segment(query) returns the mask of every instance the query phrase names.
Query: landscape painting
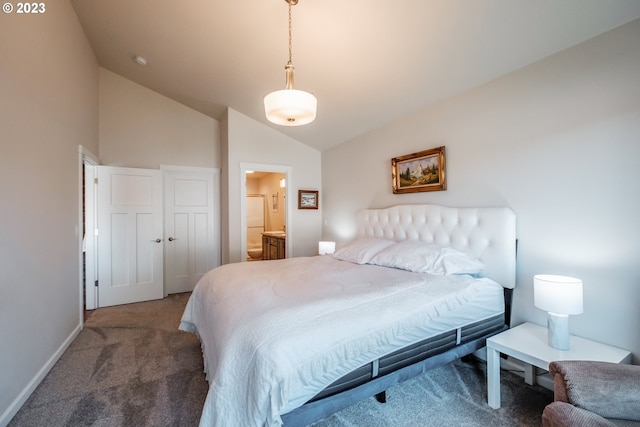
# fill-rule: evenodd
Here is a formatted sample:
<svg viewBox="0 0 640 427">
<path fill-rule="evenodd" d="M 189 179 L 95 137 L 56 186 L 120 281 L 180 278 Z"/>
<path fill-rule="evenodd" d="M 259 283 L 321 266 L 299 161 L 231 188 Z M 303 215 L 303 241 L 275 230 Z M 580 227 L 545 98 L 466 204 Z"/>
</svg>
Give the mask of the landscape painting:
<svg viewBox="0 0 640 427">
<path fill-rule="evenodd" d="M 403 156 L 400 156 L 392 159 L 392 168 L 393 190 L 394 194 L 431 191 L 441 191 L 446 190 L 445 161 L 445 146 L 439 147 Z"/>
<path fill-rule="evenodd" d="M 312 190 L 298 190 L 298 209 L 318 209 L 318 191 Z"/>
</svg>

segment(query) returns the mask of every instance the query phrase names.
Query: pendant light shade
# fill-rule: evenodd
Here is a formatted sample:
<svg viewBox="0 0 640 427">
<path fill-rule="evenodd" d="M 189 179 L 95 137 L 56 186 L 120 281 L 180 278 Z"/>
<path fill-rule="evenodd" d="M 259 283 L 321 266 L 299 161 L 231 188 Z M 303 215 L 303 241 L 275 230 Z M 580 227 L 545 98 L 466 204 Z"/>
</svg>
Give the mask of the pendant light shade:
<svg viewBox="0 0 640 427">
<path fill-rule="evenodd" d="M 294 89 L 294 68 L 291 61 L 292 42 L 291 41 L 291 6 L 297 4 L 297 0 L 284 0 L 288 3 L 289 13 L 289 60 L 285 66 L 286 78 L 285 89 L 274 91 L 264 97 L 265 115 L 270 122 L 280 125 L 287 126 L 298 126 L 308 124 L 315 120 L 317 107 L 317 100 L 313 94 L 303 91 Z"/>
<path fill-rule="evenodd" d="M 279 125 L 288 126 L 298 126 L 307 124 L 313 122 L 316 116 L 317 100 L 312 94 L 304 91 L 292 89 L 282 89 L 284 90 L 275 91 L 265 96 L 264 100 L 266 117 L 271 122 Z"/>
<path fill-rule="evenodd" d="M 293 83 L 289 84 L 289 73 L 293 74 L 293 67 L 288 64 L 285 68 L 287 69 L 287 88 L 272 92 L 264 97 L 265 112 L 268 120 L 276 124 L 286 126 L 298 126 L 307 124 L 313 122 L 316 116 L 317 101 L 314 95 L 304 91 L 293 89 Z"/>
</svg>

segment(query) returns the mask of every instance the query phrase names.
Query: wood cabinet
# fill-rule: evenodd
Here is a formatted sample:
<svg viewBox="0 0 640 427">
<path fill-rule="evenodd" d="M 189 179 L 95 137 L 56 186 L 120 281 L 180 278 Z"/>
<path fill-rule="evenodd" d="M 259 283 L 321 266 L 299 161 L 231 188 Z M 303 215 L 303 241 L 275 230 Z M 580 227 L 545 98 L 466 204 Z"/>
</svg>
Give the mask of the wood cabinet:
<svg viewBox="0 0 640 427">
<path fill-rule="evenodd" d="M 282 259 L 286 258 L 286 239 L 284 235 L 275 235 L 263 234 L 262 238 L 262 242 L 263 260 L 269 260 Z"/>
</svg>

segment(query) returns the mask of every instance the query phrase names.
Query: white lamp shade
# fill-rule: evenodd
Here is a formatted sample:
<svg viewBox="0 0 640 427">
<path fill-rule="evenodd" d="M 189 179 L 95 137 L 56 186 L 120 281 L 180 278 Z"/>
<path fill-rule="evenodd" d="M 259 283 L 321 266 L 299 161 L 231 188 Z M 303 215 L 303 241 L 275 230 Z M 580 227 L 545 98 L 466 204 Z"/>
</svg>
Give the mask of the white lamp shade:
<svg viewBox="0 0 640 427">
<path fill-rule="evenodd" d="M 565 276 L 551 275 L 536 275 L 534 278 L 534 302 L 535 306 L 545 311 L 558 314 L 571 315 L 583 313 L 583 287 L 580 279 Z"/>
<path fill-rule="evenodd" d="M 310 123 L 316 119 L 317 100 L 313 94 L 304 91 L 293 89 L 284 89 L 270 93 L 264 97 L 265 114 L 268 120 L 275 124 L 287 126 L 298 126 Z"/>
<path fill-rule="evenodd" d="M 321 255 L 327 254 L 331 254 L 335 252 L 335 242 L 333 241 L 319 241 L 318 249 L 318 253 Z"/>
</svg>

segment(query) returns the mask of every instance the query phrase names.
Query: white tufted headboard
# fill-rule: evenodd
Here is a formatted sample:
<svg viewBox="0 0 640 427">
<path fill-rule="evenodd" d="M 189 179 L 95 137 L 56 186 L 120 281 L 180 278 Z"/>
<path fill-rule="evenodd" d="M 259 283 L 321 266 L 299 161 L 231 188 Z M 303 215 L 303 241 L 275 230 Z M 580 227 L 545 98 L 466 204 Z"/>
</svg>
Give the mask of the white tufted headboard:
<svg viewBox="0 0 640 427">
<path fill-rule="evenodd" d="M 516 272 L 516 228 L 515 213 L 509 208 L 454 208 L 428 204 L 420 205 L 399 205 L 387 208 L 361 210 L 357 216 L 357 237 L 375 237 L 398 241 L 403 240 L 419 240 L 453 248 L 476 257 L 484 263 L 486 276 L 501 284 L 506 288 L 514 288 Z"/>
</svg>

